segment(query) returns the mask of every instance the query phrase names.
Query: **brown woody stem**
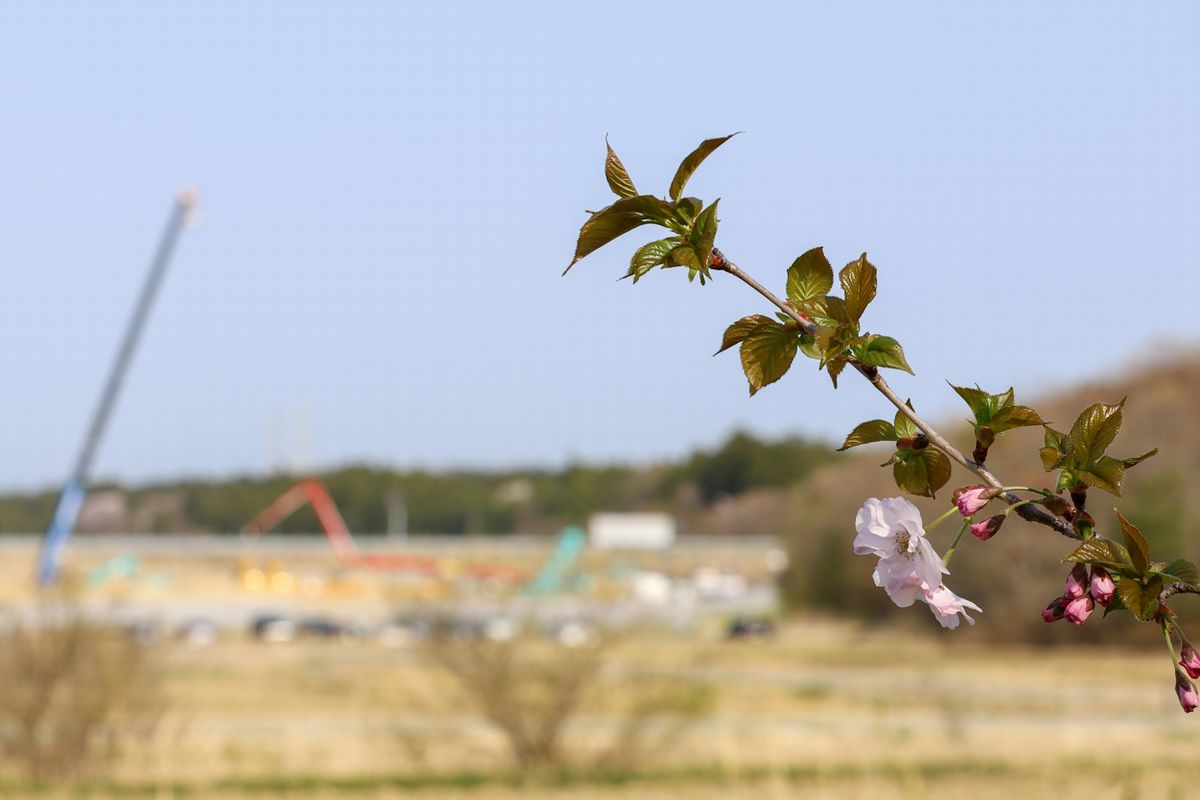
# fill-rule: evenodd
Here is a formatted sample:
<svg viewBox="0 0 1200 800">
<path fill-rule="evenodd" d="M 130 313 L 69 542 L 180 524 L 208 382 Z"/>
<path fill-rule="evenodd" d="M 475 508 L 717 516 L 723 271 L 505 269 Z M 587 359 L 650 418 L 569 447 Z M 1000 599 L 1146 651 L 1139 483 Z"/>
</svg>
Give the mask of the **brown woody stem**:
<svg viewBox="0 0 1200 800">
<path fill-rule="evenodd" d="M 985 466 L 967 458 L 933 427 L 919 416 L 894 392 L 876 368 L 854 363 L 855 369 L 928 438 L 930 444 L 940 450 L 949 458 L 974 474 L 992 489 L 1001 489 L 1005 486 Z M 714 248 L 711 269 L 726 272 L 745 283 L 799 324 L 800 329 L 811 336 L 817 330 L 816 324 L 769 290 Z M 1025 520 L 1044 525 L 1069 538 L 1080 539 L 1080 535 L 1069 523 L 1048 513 L 1038 506 L 1023 504 L 1013 510 Z M 1002 492 L 996 497 L 1014 507 L 1021 499 L 1011 492 Z"/>
</svg>

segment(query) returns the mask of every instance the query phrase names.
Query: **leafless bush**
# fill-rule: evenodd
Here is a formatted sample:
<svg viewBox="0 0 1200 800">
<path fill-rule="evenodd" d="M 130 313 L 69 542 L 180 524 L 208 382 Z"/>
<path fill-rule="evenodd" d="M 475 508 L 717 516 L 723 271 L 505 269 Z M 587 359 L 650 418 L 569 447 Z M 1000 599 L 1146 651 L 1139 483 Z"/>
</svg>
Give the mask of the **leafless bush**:
<svg viewBox="0 0 1200 800">
<path fill-rule="evenodd" d="M 425 647 L 431 660 L 452 676 L 468 702 L 504 736 L 517 767 L 524 771 L 561 767 L 581 760 L 579 754 L 566 753 L 564 732 L 583 710 L 599 713 L 614 723 L 614 731 L 597 759 L 600 766 L 629 766 L 652 753 L 661 753 L 711 707 L 712 694 L 708 685 L 662 673 L 619 672 L 611 669 L 617 639 L 609 635 L 597 635 L 581 645 L 569 647 L 527 635 L 507 641 L 492 641 L 482 637 L 464 638 L 436 634 Z"/>
<path fill-rule="evenodd" d="M 63 587 L 46 590 L 32 609 L 24 612 L 9 611 L 0 625 L 0 752 L 31 780 L 40 782 L 94 775 L 133 738 L 150 734 L 163 708 L 158 678 L 150 652 L 119 630 L 88 619 L 73 588 L 64 582 Z"/>
</svg>

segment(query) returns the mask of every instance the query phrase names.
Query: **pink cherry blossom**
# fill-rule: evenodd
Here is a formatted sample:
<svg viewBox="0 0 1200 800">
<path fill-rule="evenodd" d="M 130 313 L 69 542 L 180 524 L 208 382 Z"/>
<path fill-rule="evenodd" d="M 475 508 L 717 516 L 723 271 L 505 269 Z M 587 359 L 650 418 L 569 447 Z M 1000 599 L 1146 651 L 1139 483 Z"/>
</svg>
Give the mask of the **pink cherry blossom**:
<svg viewBox="0 0 1200 800">
<path fill-rule="evenodd" d="M 960 623 L 958 615 L 962 614 L 969 624 L 974 625 L 974 620 L 967 613 L 967 608 L 982 612 L 981 608 L 974 603 L 958 596 L 943 584 L 933 591 L 927 591 L 922 594 L 921 599 L 928 604 L 935 617 L 942 626 L 948 629 L 956 629 Z"/>
<path fill-rule="evenodd" d="M 937 587 L 941 582 L 941 576 L 948 573 L 941 559 L 926 538 L 919 509 L 903 498 L 869 498 L 856 515 L 856 536 L 853 547 L 856 554 L 877 556 L 880 560 L 873 576 L 875 584 L 885 590 L 893 601 L 900 607 L 910 607 L 923 591 Z"/>
<path fill-rule="evenodd" d="M 986 505 L 990 498 L 988 497 L 990 490 L 986 487 L 976 485 L 960 488 L 954 492 L 953 499 L 960 513 L 965 517 L 972 516 Z"/>
<path fill-rule="evenodd" d="M 1198 695 L 1196 687 L 1181 671 L 1176 670 L 1176 691 L 1179 702 L 1182 708 L 1186 713 L 1190 713 L 1196 709 L 1200 703 L 1200 695 Z"/>
<path fill-rule="evenodd" d="M 1089 595 L 1085 595 L 1071 599 L 1065 604 L 1064 615 L 1071 623 L 1078 625 L 1082 625 L 1091 614 L 1095 606 L 1094 600 Z"/>
<path fill-rule="evenodd" d="M 1089 591 L 1097 604 L 1106 607 L 1111 603 L 1115 588 L 1115 581 L 1105 569 L 1096 565 L 1092 565 Z M 1192 677 L 1200 677 L 1199 674 Z"/>
<path fill-rule="evenodd" d="M 1190 642 L 1185 641 L 1181 649 L 1181 658 L 1179 664 L 1187 673 L 1192 679 L 1200 679 L 1200 653 Z"/>
</svg>

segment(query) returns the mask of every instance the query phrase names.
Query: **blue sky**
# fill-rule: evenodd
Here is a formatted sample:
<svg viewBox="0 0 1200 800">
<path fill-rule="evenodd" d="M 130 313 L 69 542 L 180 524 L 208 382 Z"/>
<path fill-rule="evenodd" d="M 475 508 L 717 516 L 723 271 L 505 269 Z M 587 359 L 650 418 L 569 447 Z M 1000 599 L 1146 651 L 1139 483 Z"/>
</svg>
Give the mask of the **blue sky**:
<svg viewBox="0 0 1200 800">
<path fill-rule="evenodd" d="M 588 258 L 562 279 L 584 211 L 609 202 L 601 170 L 606 133 L 641 187 L 664 192 L 677 161 L 702 138 L 744 130 L 705 164 L 689 191 L 721 201 L 720 247 L 747 269 L 777 287 L 793 257 L 818 244 L 840 265 L 865 250 L 880 269 L 880 296 L 864 322 L 901 340 L 919 377 L 896 376 L 895 386 L 933 416 L 959 412 L 943 379 L 1030 392 L 1115 368 L 1164 341 L 1196 340 L 1200 197 L 1200 5 L 1189 3 L 683 3 L 29 3 L 0 8 L 0 269 L 2 489 L 53 485 L 68 471 L 174 191 L 188 183 L 202 191 L 201 223 L 183 240 L 97 461 L 99 475 L 135 480 L 269 470 L 273 420 L 307 415 L 315 466 L 361 460 L 400 465 L 558 465 L 575 458 L 652 460 L 716 442 L 734 427 L 838 437 L 860 420 L 881 415 L 881 400 L 852 380 L 835 393 L 809 363 L 750 400 L 735 354 L 711 358 L 726 323 L 765 307 L 750 291 L 724 280 L 700 289 L 675 271 L 617 283 L 640 232 Z"/>
</svg>

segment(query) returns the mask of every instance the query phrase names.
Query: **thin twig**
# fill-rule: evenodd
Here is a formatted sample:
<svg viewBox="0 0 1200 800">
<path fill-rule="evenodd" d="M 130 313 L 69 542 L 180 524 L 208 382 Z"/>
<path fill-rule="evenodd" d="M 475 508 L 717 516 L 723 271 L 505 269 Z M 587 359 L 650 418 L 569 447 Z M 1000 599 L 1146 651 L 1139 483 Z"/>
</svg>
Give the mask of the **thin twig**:
<svg viewBox="0 0 1200 800">
<path fill-rule="evenodd" d="M 940 450 L 950 459 L 977 476 L 991 489 L 1000 489 L 1005 485 L 985 467 L 966 457 L 929 423 L 924 420 L 895 393 L 877 369 L 855 364 L 857 371 L 919 429 L 923 432 L 933 446 Z M 811 335 L 816 332 L 817 326 L 813 321 L 782 300 L 730 260 L 718 249 L 714 248 L 711 269 L 723 271 L 747 284 L 798 324 L 804 333 Z M 1015 513 L 1028 521 L 1044 525 L 1069 538 L 1080 539 L 1080 535 L 1070 524 L 1038 507 L 1026 504 L 1014 509 Z M 997 494 L 997 498 L 1013 506 L 1020 502 L 1020 497 L 1010 492 Z"/>
</svg>

